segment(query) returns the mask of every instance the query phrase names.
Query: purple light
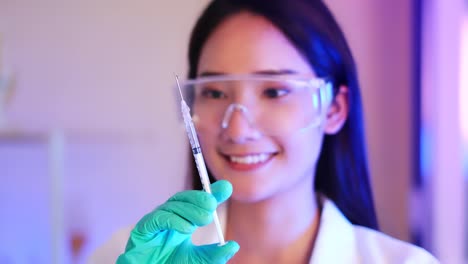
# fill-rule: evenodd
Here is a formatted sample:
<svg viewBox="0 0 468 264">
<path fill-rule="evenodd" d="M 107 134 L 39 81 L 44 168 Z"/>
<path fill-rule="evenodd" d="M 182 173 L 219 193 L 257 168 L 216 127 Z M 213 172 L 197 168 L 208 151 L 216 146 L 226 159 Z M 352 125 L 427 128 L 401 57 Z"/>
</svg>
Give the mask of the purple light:
<svg viewBox="0 0 468 264">
<path fill-rule="evenodd" d="M 459 99 L 460 111 L 460 122 L 462 142 L 463 167 L 464 175 L 468 180 L 468 103 L 467 105 L 468 99 L 468 39 L 468 15 L 465 16 L 462 26 L 460 52 L 461 57 L 460 64 L 460 95 Z"/>
</svg>

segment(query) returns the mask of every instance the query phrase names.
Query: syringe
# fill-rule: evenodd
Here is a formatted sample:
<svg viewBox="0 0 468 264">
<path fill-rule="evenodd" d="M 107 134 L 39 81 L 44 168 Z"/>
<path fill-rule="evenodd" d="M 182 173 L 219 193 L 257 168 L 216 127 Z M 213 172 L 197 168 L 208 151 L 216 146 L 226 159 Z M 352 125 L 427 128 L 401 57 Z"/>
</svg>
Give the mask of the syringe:
<svg viewBox="0 0 468 264">
<path fill-rule="evenodd" d="M 190 113 L 190 109 L 183 98 L 177 74 L 175 77 L 180 94 L 181 98 L 181 110 L 186 129 L 195 161 L 203 187 L 206 192 L 211 194 L 210 183 L 206 167 L 204 160 L 196 131 Z M 217 232 L 219 242 L 220 246 L 225 244 L 224 236 L 222 230 L 216 210 L 215 210 L 213 214 L 213 220 L 215 224 Z"/>
</svg>

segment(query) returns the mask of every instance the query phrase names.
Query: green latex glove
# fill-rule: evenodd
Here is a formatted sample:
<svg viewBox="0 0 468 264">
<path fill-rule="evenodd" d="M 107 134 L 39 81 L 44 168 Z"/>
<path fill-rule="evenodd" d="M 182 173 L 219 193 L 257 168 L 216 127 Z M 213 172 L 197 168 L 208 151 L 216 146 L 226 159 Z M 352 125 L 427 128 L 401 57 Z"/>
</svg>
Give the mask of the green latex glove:
<svg viewBox="0 0 468 264">
<path fill-rule="evenodd" d="M 200 226 L 208 225 L 213 219 L 212 215 L 218 205 L 228 199 L 232 193 L 232 186 L 228 181 L 222 180 L 216 182 L 211 185 L 212 194 L 201 191 L 192 190 L 179 192 L 173 196 L 166 202 L 144 217 L 140 220 L 132 231 L 126 247 L 125 253 L 119 256 L 116 264 L 183 263 L 195 263 L 199 264 L 206 263 L 226 263 L 239 249 L 239 245 L 233 241 L 229 241 L 221 247 L 217 244 L 195 246 L 191 240 L 191 234 Z"/>
</svg>

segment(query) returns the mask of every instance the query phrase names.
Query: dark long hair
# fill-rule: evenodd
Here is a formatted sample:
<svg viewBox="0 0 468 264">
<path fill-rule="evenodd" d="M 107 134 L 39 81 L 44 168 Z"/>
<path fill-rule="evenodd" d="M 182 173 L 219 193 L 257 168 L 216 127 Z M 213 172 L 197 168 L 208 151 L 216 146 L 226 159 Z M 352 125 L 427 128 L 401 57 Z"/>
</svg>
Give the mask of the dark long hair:
<svg viewBox="0 0 468 264">
<path fill-rule="evenodd" d="M 376 229 L 378 228 L 368 172 L 364 138 L 362 104 L 355 63 L 343 33 L 330 11 L 322 1 L 316 0 L 213 0 L 200 16 L 192 32 L 189 47 L 189 78 L 195 78 L 202 48 L 212 32 L 228 17 L 246 11 L 263 16 L 275 25 L 291 42 L 310 64 L 319 77 L 325 77 L 332 80 L 335 95 L 341 85 L 348 86 L 349 112 L 348 117 L 343 127 L 337 134 L 325 136 L 317 167 L 315 178 L 315 190 L 324 194 L 334 202 L 342 212 L 352 223 Z M 194 164 L 192 164 L 193 177 L 191 183 L 195 189 L 202 189 Z"/>
</svg>

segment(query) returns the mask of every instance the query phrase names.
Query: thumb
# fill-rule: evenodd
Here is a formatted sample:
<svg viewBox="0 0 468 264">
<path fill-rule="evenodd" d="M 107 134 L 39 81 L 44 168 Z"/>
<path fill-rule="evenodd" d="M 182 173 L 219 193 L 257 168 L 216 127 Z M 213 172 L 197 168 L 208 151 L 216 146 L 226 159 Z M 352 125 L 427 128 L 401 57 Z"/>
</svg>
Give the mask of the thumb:
<svg viewBox="0 0 468 264">
<path fill-rule="evenodd" d="M 196 246 L 195 249 L 200 259 L 201 263 L 206 263 L 223 264 L 229 261 L 238 251 L 240 247 L 238 243 L 234 241 L 229 241 L 223 245 L 215 244 Z"/>
<path fill-rule="evenodd" d="M 233 191 L 233 189 L 232 185 L 229 181 L 225 180 L 219 180 L 211 184 L 211 190 L 212 194 L 216 199 L 218 203 L 218 204 L 222 203 L 228 199 L 231 195 Z"/>
</svg>

